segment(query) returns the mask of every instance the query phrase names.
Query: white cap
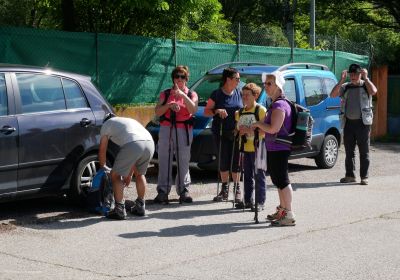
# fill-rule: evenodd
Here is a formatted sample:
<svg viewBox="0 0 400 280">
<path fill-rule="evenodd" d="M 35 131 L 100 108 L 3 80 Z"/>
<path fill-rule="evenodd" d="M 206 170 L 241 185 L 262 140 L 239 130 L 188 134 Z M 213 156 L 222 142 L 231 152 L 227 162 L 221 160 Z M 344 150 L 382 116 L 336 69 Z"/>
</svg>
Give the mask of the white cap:
<svg viewBox="0 0 400 280">
<path fill-rule="evenodd" d="M 282 72 L 278 71 L 275 71 L 271 73 L 262 73 L 262 82 L 265 83 L 266 81 L 267 76 L 274 76 L 275 78 L 275 84 L 276 84 L 278 88 L 280 88 L 283 93 L 283 87 L 285 83 L 285 80 L 283 76 Z"/>
</svg>

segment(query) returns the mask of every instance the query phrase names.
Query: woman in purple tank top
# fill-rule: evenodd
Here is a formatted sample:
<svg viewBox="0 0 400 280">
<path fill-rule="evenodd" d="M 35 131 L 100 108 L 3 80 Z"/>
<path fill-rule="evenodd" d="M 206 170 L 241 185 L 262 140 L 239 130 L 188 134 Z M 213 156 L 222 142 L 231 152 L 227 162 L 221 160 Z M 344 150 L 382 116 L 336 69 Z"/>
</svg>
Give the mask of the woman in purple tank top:
<svg viewBox="0 0 400 280">
<path fill-rule="evenodd" d="M 272 182 L 278 189 L 280 203 L 277 207 L 275 213 L 267 216 L 267 220 L 271 221 L 272 226 L 295 226 L 295 217 L 292 208 L 292 199 L 293 193 L 288 174 L 288 159 L 290 154 L 291 148 L 287 145 L 275 142 L 276 136 L 287 136 L 287 132 L 292 130 L 292 114 L 290 105 L 285 99 L 283 88 L 285 81 L 281 72 L 276 71 L 269 74 L 263 74 L 263 80 L 267 94 L 272 99 L 272 103 L 268 109 L 266 117 L 264 121 L 259 121 L 252 125 L 254 129 L 259 128 L 265 132 L 265 136 L 267 152 L 267 166 Z"/>
</svg>

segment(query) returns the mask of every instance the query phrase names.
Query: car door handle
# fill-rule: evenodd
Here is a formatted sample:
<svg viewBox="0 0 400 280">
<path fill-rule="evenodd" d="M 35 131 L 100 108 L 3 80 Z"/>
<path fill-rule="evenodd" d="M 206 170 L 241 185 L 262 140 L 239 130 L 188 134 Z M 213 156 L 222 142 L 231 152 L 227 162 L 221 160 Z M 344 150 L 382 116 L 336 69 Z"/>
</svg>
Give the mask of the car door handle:
<svg viewBox="0 0 400 280">
<path fill-rule="evenodd" d="M 3 126 L 0 130 L 0 132 L 5 134 L 7 135 L 12 133 L 17 130 L 15 129 L 17 128 L 13 127 L 7 126 Z"/>
<path fill-rule="evenodd" d="M 86 118 L 84 118 L 80 121 L 80 125 L 83 127 L 86 127 L 92 123 L 92 121 Z"/>
</svg>

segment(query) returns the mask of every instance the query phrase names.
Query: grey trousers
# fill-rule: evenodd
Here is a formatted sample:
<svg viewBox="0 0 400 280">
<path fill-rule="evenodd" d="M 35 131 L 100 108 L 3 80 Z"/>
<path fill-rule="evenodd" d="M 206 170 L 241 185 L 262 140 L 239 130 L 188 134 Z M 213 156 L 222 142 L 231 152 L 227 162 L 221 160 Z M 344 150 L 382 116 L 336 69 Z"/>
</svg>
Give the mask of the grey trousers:
<svg viewBox="0 0 400 280">
<path fill-rule="evenodd" d="M 158 152 L 159 168 L 157 188 L 157 192 L 162 193 L 169 194 L 171 190 L 171 186 L 173 181 L 172 176 L 172 162 L 175 155 L 176 159 L 179 152 L 179 173 L 178 171 L 175 178 L 176 192 L 179 195 L 188 190 L 191 180 L 189 171 L 190 151 L 193 135 L 192 129 L 188 129 L 189 139 L 189 146 L 187 140 L 186 128 L 177 128 L 178 141 L 176 141 L 176 135 L 175 128 L 171 128 L 166 126 L 160 126 L 158 145 Z M 178 148 L 176 147 L 178 142 Z M 180 175 L 178 179 L 178 174 Z"/>
</svg>

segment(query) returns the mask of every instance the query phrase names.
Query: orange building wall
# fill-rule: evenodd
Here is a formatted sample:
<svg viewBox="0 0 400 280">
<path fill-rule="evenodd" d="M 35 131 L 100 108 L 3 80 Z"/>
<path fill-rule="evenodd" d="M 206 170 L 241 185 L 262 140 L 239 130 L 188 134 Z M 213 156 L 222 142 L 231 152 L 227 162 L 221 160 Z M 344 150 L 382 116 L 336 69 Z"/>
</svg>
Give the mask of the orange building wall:
<svg viewBox="0 0 400 280">
<path fill-rule="evenodd" d="M 371 137 L 379 137 L 383 136 L 387 134 L 387 98 L 388 94 L 387 90 L 388 88 L 387 84 L 388 80 L 388 66 L 381 66 L 372 68 L 371 79 L 373 83 L 374 83 L 378 90 L 377 94 L 375 97 L 376 99 L 374 111 L 374 120 L 371 131 Z"/>
</svg>

